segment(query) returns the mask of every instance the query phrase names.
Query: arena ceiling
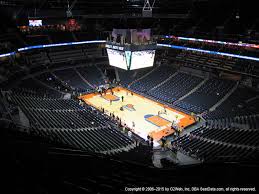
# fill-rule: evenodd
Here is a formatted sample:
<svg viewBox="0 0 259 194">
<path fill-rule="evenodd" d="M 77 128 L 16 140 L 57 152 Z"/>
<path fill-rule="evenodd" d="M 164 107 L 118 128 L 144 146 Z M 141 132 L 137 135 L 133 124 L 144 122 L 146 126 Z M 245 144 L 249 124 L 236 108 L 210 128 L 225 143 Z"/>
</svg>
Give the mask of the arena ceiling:
<svg viewBox="0 0 259 194">
<path fill-rule="evenodd" d="M 106 12 L 122 12 L 120 13 L 131 11 L 137 11 L 142 10 L 145 0 L 4 0 L 0 1 L 0 5 L 19 6 L 26 8 L 46 9 L 67 9 L 68 5 L 73 7 L 72 10 L 84 10 L 90 12 L 95 12 L 99 11 Z M 160 12 L 170 12 L 175 11 L 180 12 L 184 12 L 189 9 L 192 4 L 193 0 L 149 0 L 151 5 L 154 3 L 154 10 L 160 10 Z"/>
<path fill-rule="evenodd" d="M 0 14 L 13 19 L 25 19 L 29 17 L 52 18 L 66 18 L 67 16 L 68 4 L 71 10 L 72 15 L 78 19 L 99 18 L 104 19 L 117 18 L 121 19 L 135 17 L 142 17 L 142 10 L 145 0 L 0 0 Z M 225 18 L 240 16 L 240 21 L 244 23 L 255 23 L 258 17 L 257 7 L 254 5 L 241 0 L 162 0 L 149 0 L 152 6 L 154 2 L 153 11 L 153 18 L 159 18 L 184 19 L 192 19 L 197 22 L 193 22 L 198 24 L 199 18 L 204 18 L 210 23 L 217 20 L 224 24 Z"/>
</svg>

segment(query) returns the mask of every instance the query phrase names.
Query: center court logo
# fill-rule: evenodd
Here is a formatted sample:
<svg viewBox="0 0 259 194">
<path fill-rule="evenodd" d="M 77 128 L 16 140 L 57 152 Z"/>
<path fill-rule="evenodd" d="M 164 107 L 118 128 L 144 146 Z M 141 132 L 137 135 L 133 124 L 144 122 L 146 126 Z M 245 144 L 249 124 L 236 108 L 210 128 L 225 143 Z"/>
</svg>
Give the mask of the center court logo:
<svg viewBox="0 0 259 194">
<path fill-rule="evenodd" d="M 134 105 L 130 104 L 128 104 L 122 107 L 130 111 L 136 111 L 136 108 L 135 110 Z"/>
</svg>

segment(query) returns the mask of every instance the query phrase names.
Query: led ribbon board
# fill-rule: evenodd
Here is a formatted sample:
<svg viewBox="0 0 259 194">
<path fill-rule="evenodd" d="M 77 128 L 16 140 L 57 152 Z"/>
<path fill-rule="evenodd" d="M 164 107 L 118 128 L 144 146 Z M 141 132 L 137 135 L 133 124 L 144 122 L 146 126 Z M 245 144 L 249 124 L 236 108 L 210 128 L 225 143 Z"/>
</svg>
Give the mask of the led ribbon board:
<svg viewBox="0 0 259 194">
<path fill-rule="evenodd" d="M 63 43 L 51 44 L 41 45 L 31 46 L 17 49 L 19 50 L 17 51 L 24 51 L 34 49 L 47 48 L 51 47 L 66 46 L 77 45 L 82 44 L 86 44 L 101 43 L 106 43 L 106 41 L 104 40 L 95 40 L 91 41 L 87 41 L 73 42 Z"/>
<path fill-rule="evenodd" d="M 204 53 L 213 54 L 217 55 L 233 57 L 243 59 L 257 61 L 259 61 L 259 58 L 255 57 L 246 56 L 233 54 L 220 52 L 206 50 L 193 48 L 188 47 L 180 46 L 165 44 L 157 44 L 157 46 L 166 47 L 183 50 L 187 50 L 199 52 Z M 53 44 L 41 45 L 31 46 L 20 48 L 19 47 L 18 51 L 25 51 L 35 49 L 45 48 L 62 46 L 66 46 L 83 44 L 106 43 L 106 41 L 104 40 L 94 40 L 92 41 L 85 41 L 75 42 L 61 43 Z M 11 53 L 0 54 L 0 58 L 14 55 L 17 53 L 15 52 L 9 52 Z M 130 64 L 131 64 L 131 60 L 130 63 L 127 58 L 126 61 L 127 61 L 127 67 L 129 67 L 128 64 Z M 125 53 L 125 55 L 129 56 L 130 55 Z"/>
<path fill-rule="evenodd" d="M 180 46 L 165 44 L 157 44 L 157 46 L 166 47 L 177 49 L 190 51 L 194 51 L 204 53 L 217 55 L 233 57 L 243 59 L 257 61 L 259 61 L 259 58 L 255 57 L 246 56 L 233 54 L 220 52 L 214 51 L 205 50 L 201 49 L 192 48 L 188 47 Z"/>
<path fill-rule="evenodd" d="M 9 52 L 11 53 L 0 54 L 0 58 L 9 56 L 14 55 L 17 53 L 15 52 Z"/>
<path fill-rule="evenodd" d="M 217 44 L 230 45 L 242 47 L 254 48 L 259 49 L 259 45 L 246 43 L 234 43 L 230 42 L 218 41 L 214 40 L 200 39 L 193 38 L 183 37 L 178 37 L 170 35 L 162 36 L 165 38 L 174 38 L 179 40 L 183 40 L 192 41 L 199 42 L 212 43 Z"/>
</svg>

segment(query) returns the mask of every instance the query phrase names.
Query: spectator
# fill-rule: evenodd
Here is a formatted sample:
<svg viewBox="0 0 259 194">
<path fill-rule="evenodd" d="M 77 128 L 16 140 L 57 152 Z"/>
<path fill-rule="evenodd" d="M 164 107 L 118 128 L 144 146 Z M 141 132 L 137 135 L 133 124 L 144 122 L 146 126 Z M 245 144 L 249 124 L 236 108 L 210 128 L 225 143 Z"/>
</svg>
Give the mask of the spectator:
<svg viewBox="0 0 259 194">
<path fill-rule="evenodd" d="M 132 137 L 132 133 L 130 129 L 128 132 L 128 136 L 131 138 Z"/>
</svg>

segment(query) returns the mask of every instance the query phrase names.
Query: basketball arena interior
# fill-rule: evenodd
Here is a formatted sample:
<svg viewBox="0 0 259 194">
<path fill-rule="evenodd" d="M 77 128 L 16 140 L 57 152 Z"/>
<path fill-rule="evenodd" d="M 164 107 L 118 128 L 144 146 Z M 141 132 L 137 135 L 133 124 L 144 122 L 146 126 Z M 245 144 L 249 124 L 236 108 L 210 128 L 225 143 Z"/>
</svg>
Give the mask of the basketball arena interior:
<svg viewBox="0 0 259 194">
<path fill-rule="evenodd" d="M 0 74 L 1 174 L 1 193 L 131 193 L 140 192 L 175 193 L 212 191 L 213 192 L 255 192 L 258 181 L 259 141 L 259 14 L 255 1 L 228 0 L 66 0 L 1 0 L 0 5 Z"/>
</svg>

